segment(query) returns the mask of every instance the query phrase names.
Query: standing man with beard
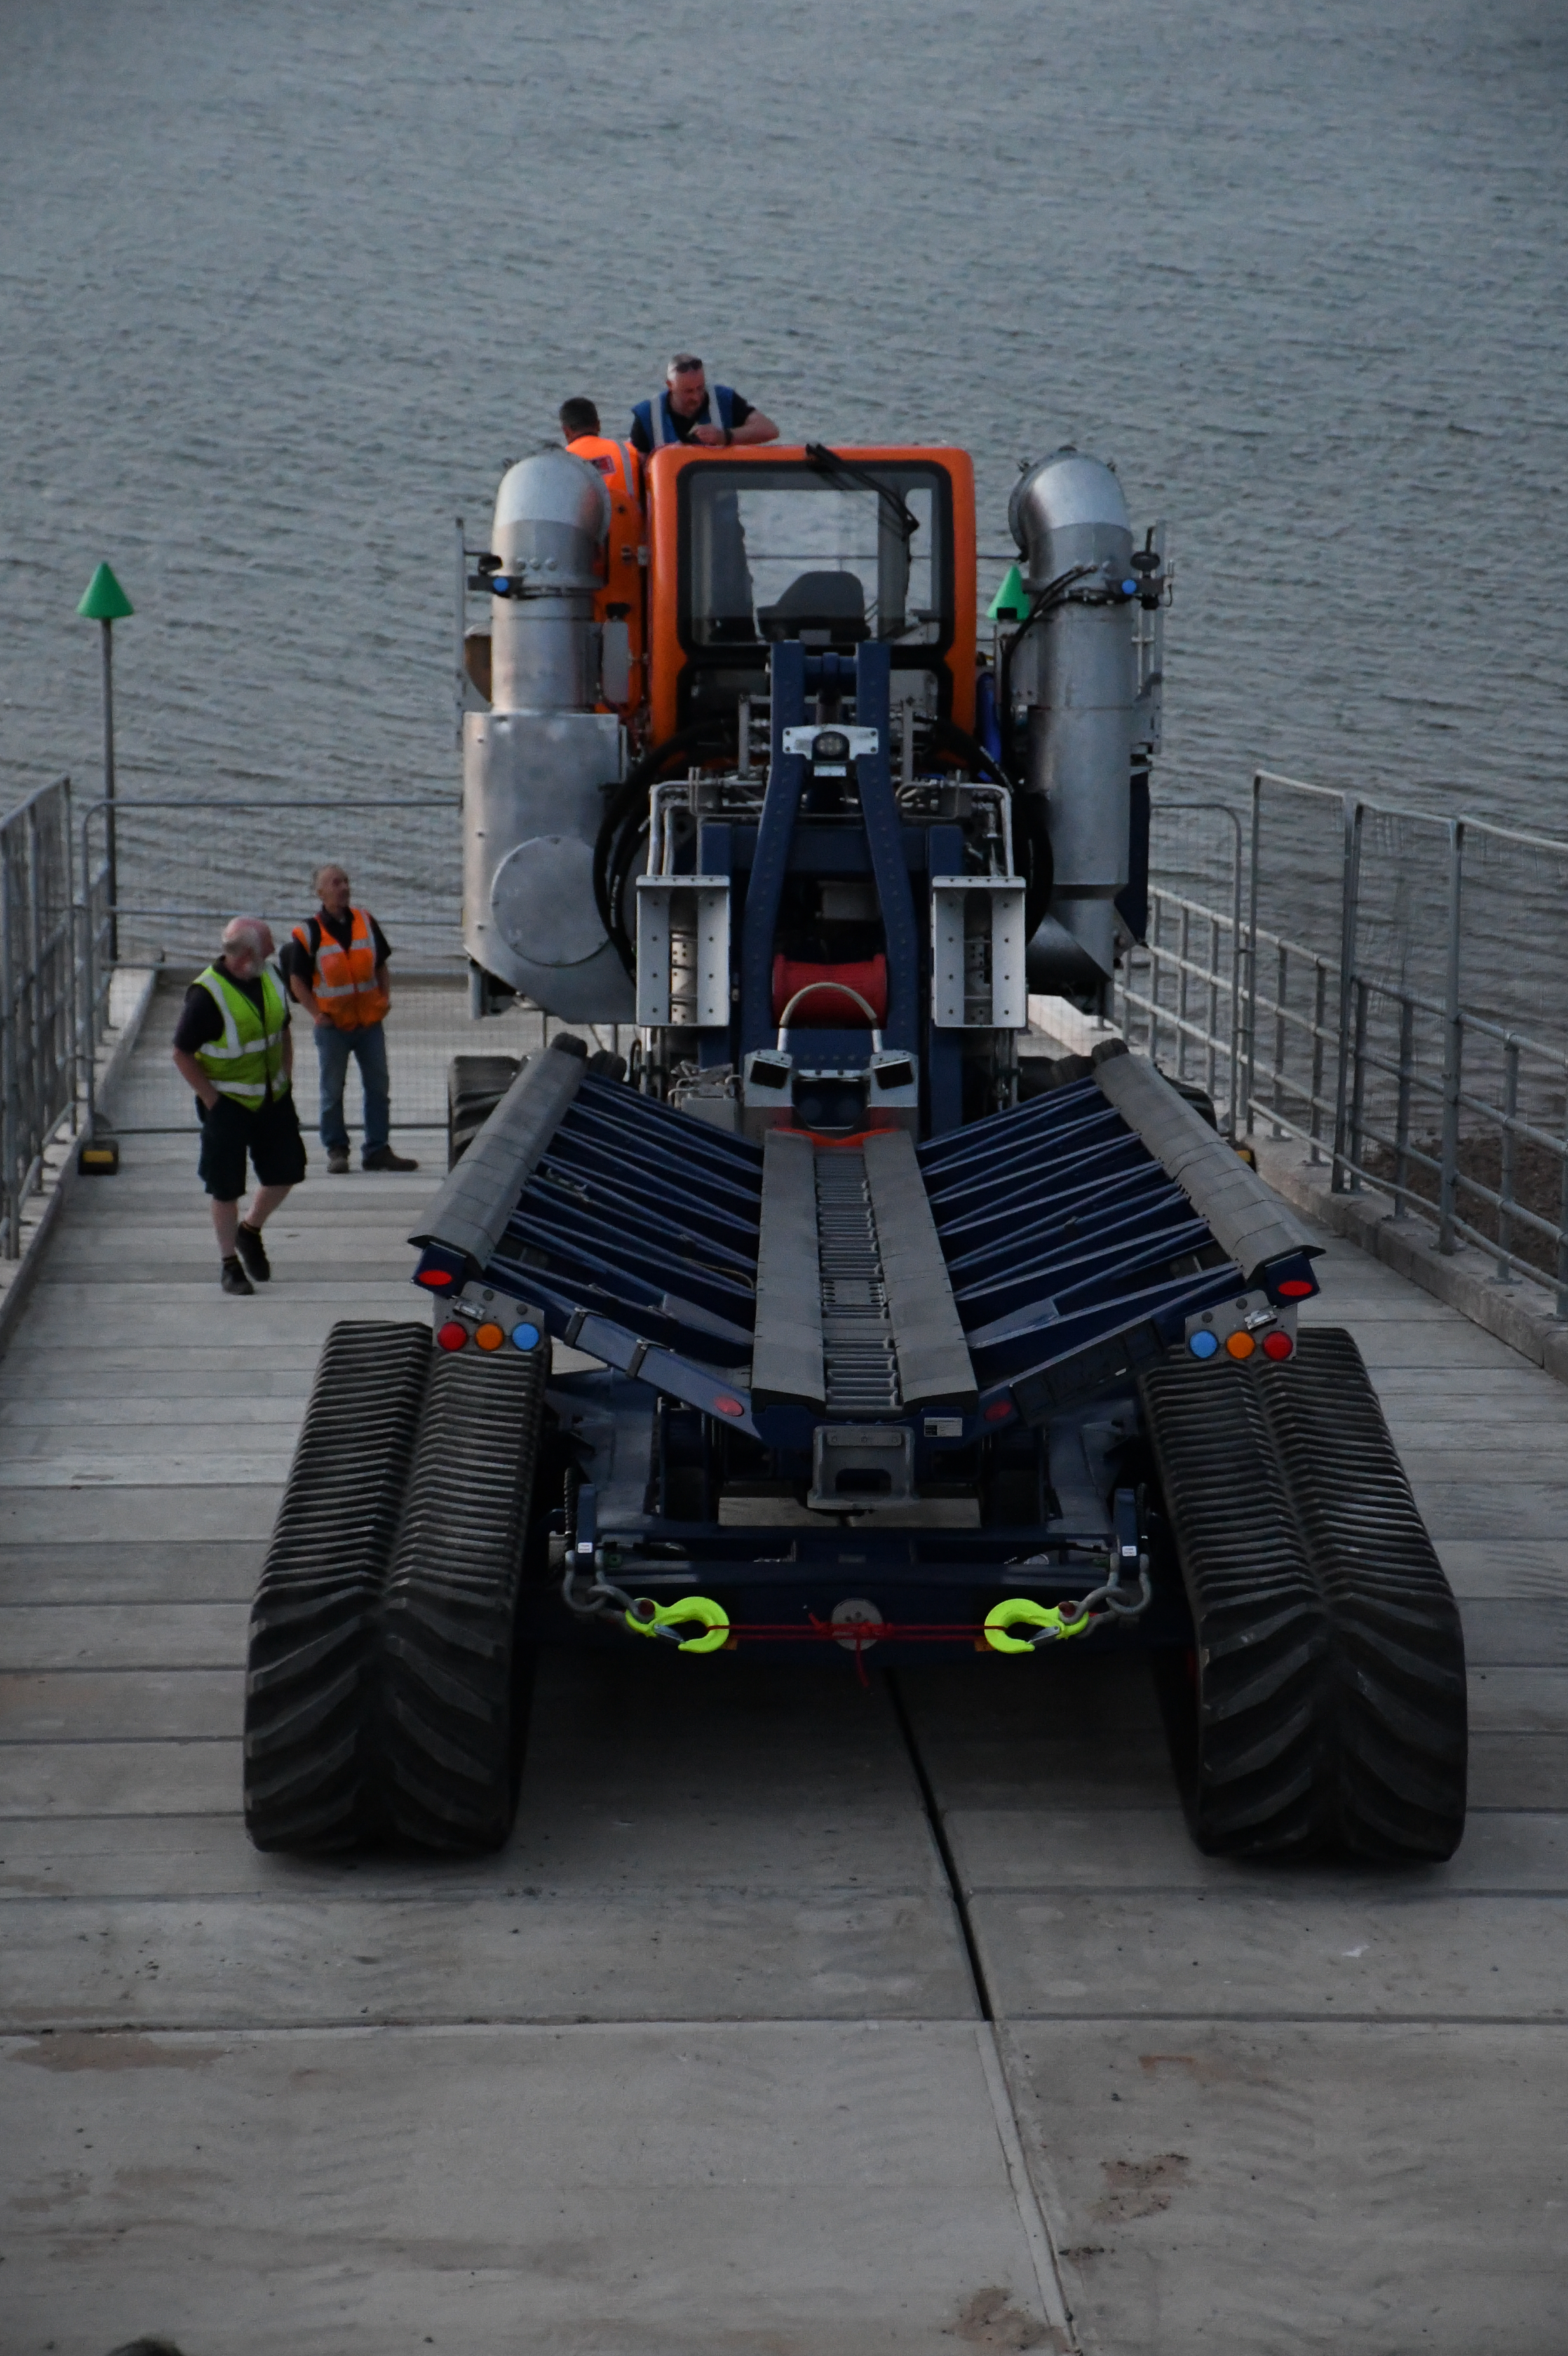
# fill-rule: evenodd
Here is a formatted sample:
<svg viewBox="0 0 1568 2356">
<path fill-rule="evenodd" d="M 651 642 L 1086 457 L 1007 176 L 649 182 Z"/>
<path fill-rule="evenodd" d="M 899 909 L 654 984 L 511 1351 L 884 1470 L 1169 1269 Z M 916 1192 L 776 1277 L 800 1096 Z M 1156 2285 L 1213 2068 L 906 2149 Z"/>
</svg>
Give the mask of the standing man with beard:
<svg viewBox="0 0 1568 2356">
<path fill-rule="evenodd" d="M 198 1172 L 208 1191 L 220 1257 L 220 1285 L 225 1293 L 248 1296 L 272 1275 L 261 1229 L 305 1173 L 306 1159 L 292 1091 L 293 1045 L 288 1003 L 280 982 L 265 963 L 274 946 L 272 932 L 262 919 L 239 916 L 225 926 L 221 952 L 187 990 L 173 1041 L 173 1061 L 197 1097 L 201 1135 Z M 258 1183 L 244 1220 L 238 1215 L 249 1156 Z"/>
<path fill-rule="evenodd" d="M 779 429 L 772 421 L 729 386 L 716 384 L 709 394 L 702 359 L 691 353 L 677 353 L 667 365 L 666 388 L 657 396 L 635 405 L 630 438 L 633 448 L 645 455 L 673 443 L 694 443 L 706 447 L 749 446 L 778 440 Z"/>
</svg>

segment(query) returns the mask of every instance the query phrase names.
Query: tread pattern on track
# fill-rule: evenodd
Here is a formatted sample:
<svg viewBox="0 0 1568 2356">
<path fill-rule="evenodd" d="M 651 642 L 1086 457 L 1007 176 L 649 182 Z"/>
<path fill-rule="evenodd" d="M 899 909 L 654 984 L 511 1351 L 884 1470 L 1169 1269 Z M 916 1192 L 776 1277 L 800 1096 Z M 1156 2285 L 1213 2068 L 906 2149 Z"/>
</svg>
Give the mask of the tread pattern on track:
<svg viewBox="0 0 1568 2356">
<path fill-rule="evenodd" d="M 1199 1842 L 1213 1852 L 1281 1856 L 1336 1844 L 1377 1859 L 1441 1859 L 1452 1854 L 1464 1830 L 1467 1744 L 1465 1661 L 1459 1616 L 1352 1336 L 1339 1328 L 1304 1331 L 1290 1362 L 1217 1365 L 1176 1360 L 1148 1373 L 1142 1385 L 1145 1411 L 1198 1634 L 1198 1765 L 1189 1801 Z"/>
<path fill-rule="evenodd" d="M 392 1551 L 432 1353 L 430 1328 L 416 1323 L 343 1322 L 332 1328 L 324 1348 L 252 1610 L 246 1684 L 243 1778 L 246 1826 L 258 1847 L 309 1850 L 347 1847 L 364 1836 L 371 1815 L 374 1656 L 378 1608 Z"/>
<path fill-rule="evenodd" d="M 516 1643 L 517 1606 L 548 1373 L 547 1350 L 522 1356 L 438 1355 L 432 1366 L 400 1523 L 381 1605 L 379 1721 L 379 1804 L 390 1829 L 428 1847 L 469 1850 L 500 1846 L 513 1821 L 532 1664 Z"/>
</svg>

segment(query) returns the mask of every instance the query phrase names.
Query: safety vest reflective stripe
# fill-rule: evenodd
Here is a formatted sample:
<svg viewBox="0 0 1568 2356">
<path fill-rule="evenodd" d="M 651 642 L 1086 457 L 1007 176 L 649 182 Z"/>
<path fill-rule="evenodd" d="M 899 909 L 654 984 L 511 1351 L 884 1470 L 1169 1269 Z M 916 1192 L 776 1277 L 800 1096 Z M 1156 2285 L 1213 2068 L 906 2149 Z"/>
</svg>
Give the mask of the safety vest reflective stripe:
<svg viewBox="0 0 1568 2356">
<path fill-rule="evenodd" d="M 312 989 L 336 1027 L 346 1029 L 369 1028 L 386 1016 L 389 1002 L 387 993 L 377 985 L 374 931 L 367 910 L 352 909 L 349 943 L 344 948 L 316 919 L 320 937 L 314 952 Z M 313 951 L 309 926 L 295 926 L 293 937 L 309 956 Z"/>
<path fill-rule="evenodd" d="M 603 474 L 613 493 L 618 491 L 633 500 L 640 499 L 639 466 L 638 455 L 631 446 L 601 436 L 581 435 L 573 438 L 567 445 L 569 452 L 592 466 Z"/>
<path fill-rule="evenodd" d="M 643 419 L 655 450 L 675 443 L 680 438 L 675 428 L 667 388 L 656 397 L 636 405 L 634 414 Z M 713 422 L 713 412 L 717 410 L 717 422 L 727 430 L 733 431 L 732 405 L 735 396 L 731 388 L 716 384 L 709 388 L 706 402 L 710 415 L 705 421 L 699 412 L 694 423 Z"/>
<path fill-rule="evenodd" d="M 270 1094 L 277 1098 L 288 1092 L 287 1080 L 282 1082 L 283 1045 L 287 1027 L 287 1008 L 281 988 L 270 969 L 263 967 L 261 976 L 265 1013 L 227 977 L 211 966 L 197 977 L 197 985 L 205 988 L 217 1007 L 224 1024 L 222 1041 L 210 1041 L 196 1051 L 195 1059 L 221 1093 L 249 1106 L 260 1105 Z"/>
</svg>

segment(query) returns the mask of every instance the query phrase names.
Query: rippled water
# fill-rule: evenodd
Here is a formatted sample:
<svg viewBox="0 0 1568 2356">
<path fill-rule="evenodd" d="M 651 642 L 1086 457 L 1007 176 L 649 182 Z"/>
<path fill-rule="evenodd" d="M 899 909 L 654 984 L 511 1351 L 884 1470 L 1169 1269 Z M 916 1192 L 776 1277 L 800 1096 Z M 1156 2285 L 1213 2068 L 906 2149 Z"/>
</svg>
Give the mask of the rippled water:
<svg viewBox="0 0 1568 2356">
<path fill-rule="evenodd" d="M 1478 807 L 1568 832 L 1560 587 L 1567 417 L 1563 220 L 1568 26 L 1549 0 L 1216 1 L 1200 10 L 1122 0 L 706 6 L 278 0 L 0 0 L 0 797 L 97 759 L 96 633 L 71 615 L 94 561 L 110 557 L 139 609 L 119 634 L 123 790 L 408 792 L 451 782 L 451 516 L 483 526 L 500 466 L 550 429 L 560 398 L 588 391 L 612 419 L 650 389 L 671 346 L 692 346 L 797 436 L 959 441 L 979 462 L 982 549 L 1006 550 L 1005 499 L 1017 458 L 1070 439 L 1117 460 L 1136 519 L 1169 518 L 1180 570 L 1169 648 L 1168 787 L 1240 786 L 1253 763 Z"/>
</svg>

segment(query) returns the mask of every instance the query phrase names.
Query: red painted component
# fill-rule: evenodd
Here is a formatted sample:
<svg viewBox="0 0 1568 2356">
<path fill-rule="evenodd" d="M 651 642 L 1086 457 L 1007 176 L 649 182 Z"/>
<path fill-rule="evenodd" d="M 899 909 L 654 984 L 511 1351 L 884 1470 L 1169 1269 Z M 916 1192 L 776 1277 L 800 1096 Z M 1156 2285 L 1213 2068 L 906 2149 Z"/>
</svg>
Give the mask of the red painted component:
<svg viewBox="0 0 1568 2356">
<path fill-rule="evenodd" d="M 727 1417 L 737 1418 L 743 1417 L 745 1410 L 741 1401 L 728 1396 L 720 1396 L 714 1402 L 715 1410 Z"/>
<path fill-rule="evenodd" d="M 993 1402 L 985 1411 L 984 1419 L 989 1423 L 996 1423 L 1007 1419 L 1012 1414 L 1011 1401 L 1005 1399 Z"/>
<path fill-rule="evenodd" d="M 1281 1281 L 1276 1289 L 1280 1298 L 1299 1299 L 1311 1297 L 1316 1290 L 1309 1280 L 1293 1279 Z"/>
<path fill-rule="evenodd" d="M 778 1023 L 795 993 L 813 984 L 840 985 L 840 989 L 816 988 L 790 1017 L 790 1029 L 868 1027 L 864 1011 L 853 999 L 841 995 L 841 990 L 853 990 L 871 1006 L 879 1028 L 887 1019 L 888 990 L 886 958 L 880 953 L 869 960 L 834 964 L 800 961 L 775 955 L 773 969 L 773 1020 Z"/>
<path fill-rule="evenodd" d="M 451 1320 L 442 1325 L 436 1332 L 435 1338 L 439 1346 L 447 1351 L 453 1352 L 464 1347 L 467 1339 L 467 1331 L 464 1324 L 455 1320 Z"/>
<path fill-rule="evenodd" d="M 1290 1336 L 1283 1332 L 1275 1331 L 1265 1335 L 1262 1344 L 1264 1354 L 1272 1360 L 1282 1361 L 1293 1355 L 1294 1344 Z"/>
<path fill-rule="evenodd" d="M 415 1281 L 432 1289 L 443 1289 L 449 1287 L 453 1280 L 451 1271 L 437 1269 L 431 1269 L 419 1273 Z"/>
</svg>

